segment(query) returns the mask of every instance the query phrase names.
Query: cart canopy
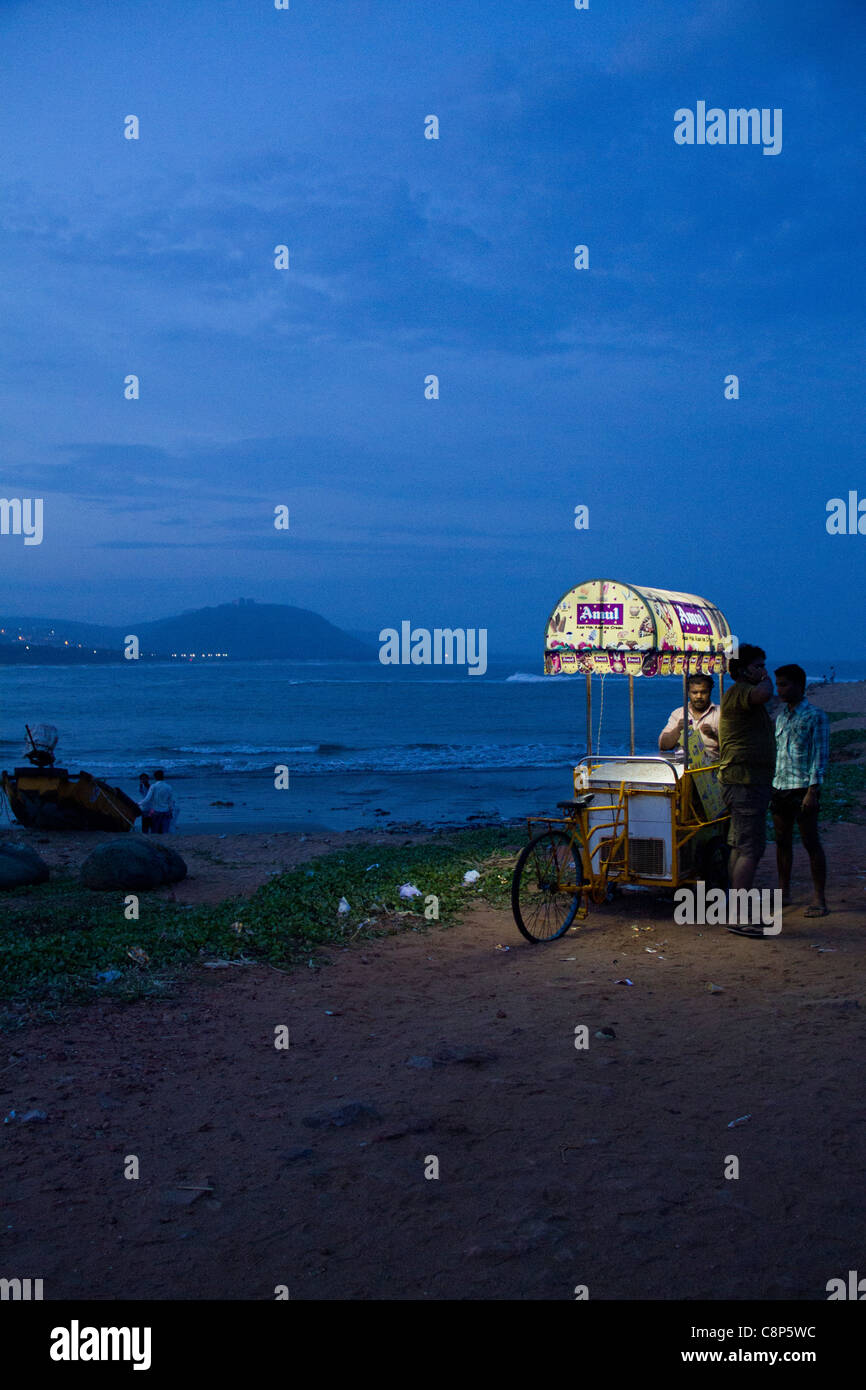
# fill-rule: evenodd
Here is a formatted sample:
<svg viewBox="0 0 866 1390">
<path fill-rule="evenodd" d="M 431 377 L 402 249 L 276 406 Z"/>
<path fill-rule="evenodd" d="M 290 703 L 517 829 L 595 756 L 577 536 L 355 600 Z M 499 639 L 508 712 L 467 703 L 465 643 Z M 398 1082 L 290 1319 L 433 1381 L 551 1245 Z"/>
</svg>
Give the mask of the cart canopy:
<svg viewBox="0 0 866 1390">
<path fill-rule="evenodd" d="M 545 628 L 545 674 L 614 673 L 649 676 L 723 672 L 733 647 L 730 626 L 719 608 L 702 597 L 597 578 L 575 586 L 559 600 Z"/>
</svg>

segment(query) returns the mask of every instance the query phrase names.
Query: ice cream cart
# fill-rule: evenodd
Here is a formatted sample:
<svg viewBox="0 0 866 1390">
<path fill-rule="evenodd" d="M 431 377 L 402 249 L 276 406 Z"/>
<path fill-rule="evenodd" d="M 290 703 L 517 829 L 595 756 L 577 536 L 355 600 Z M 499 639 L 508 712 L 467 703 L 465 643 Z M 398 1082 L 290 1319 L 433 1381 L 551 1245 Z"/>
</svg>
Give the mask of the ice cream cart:
<svg viewBox="0 0 866 1390">
<path fill-rule="evenodd" d="M 530 942 L 554 941 L 587 915 L 589 903 L 602 904 L 616 887 L 673 888 L 703 880 L 716 886 L 727 884 L 727 816 L 717 779 L 718 764 L 711 761 L 698 732 L 689 726 L 687 677 L 696 673 L 719 675 L 721 684 L 735 640 L 719 607 L 698 596 L 599 579 L 576 585 L 557 602 L 545 629 L 544 674 L 584 676 L 586 685 L 586 751 L 573 769 L 574 798 L 557 803 L 561 816 L 528 816 L 529 840 L 517 859 L 512 881 L 512 909 L 518 928 Z M 687 733 L 680 754 L 635 754 L 634 696 L 636 680 L 661 676 L 681 678 L 684 728 Z M 614 675 L 629 679 L 630 753 L 593 752 L 592 731 L 593 678 Z"/>
</svg>

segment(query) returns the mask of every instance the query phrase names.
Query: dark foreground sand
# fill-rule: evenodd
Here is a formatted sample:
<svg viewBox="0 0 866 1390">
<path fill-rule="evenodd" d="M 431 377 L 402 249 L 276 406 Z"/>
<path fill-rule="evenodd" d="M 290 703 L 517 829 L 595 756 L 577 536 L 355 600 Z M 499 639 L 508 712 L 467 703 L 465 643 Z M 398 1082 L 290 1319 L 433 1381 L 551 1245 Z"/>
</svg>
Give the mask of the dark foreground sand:
<svg viewBox="0 0 866 1390">
<path fill-rule="evenodd" d="M 593 1298 L 826 1298 L 826 1281 L 861 1266 L 866 1235 L 861 1176 L 866 1169 L 866 1117 L 863 1112 L 866 849 L 861 828 L 841 824 L 828 832 L 832 915 L 815 923 L 801 914 L 808 897 L 799 849 L 795 901 L 780 938 L 741 940 L 720 929 L 673 926 L 670 902 L 626 899 L 594 911 L 579 931 L 547 947 L 524 944 L 508 914 L 481 907 L 456 929 L 436 927 L 334 951 L 329 967 L 286 974 L 258 966 L 199 971 L 173 1002 L 97 1003 L 51 1024 L 4 1035 L 0 1061 L 3 1112 L 38 1108 L 48 1119 L 0 1128 L 4 1198 L 3 1274 L 44 1278 L 45 1298 L 268 1299 L 285 1283 L 293 1299 L 569 1299 L 583 1282 Z M 319 847 L 217 841 L 224 866 L 188 853 L 194 876 L 177 890 L 183 900 L 263 880 L 271 870 Z M 588 1051 L 575 1050 L 574 1029 L 584 1023 L 591 1033 Z M 290 1028 L 289 1051 L 274 1050 L 274 1028 Z M 123 1178 L 128 1154 L 139 1159 L 139 1180 Z M 730 1155 L 740 1160 L 739 1180 L 723 1177 Z M 431 1156 L 438 1160 L 439 1180 L 424 1177 Z M 594 1038 L 602 1027 L 613 1027 L 615 1040 Z"/>
</svg>

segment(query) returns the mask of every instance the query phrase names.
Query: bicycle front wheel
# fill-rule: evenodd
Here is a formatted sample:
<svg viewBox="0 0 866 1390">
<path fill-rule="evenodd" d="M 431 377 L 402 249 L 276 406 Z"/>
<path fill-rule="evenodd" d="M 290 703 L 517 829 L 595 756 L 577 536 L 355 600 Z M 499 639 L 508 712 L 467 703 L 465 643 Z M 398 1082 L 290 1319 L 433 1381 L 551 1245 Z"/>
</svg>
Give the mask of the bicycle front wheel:
<svg viewBox="0 0 866 1390">
<path fill-rule="evenodd" d="M 512 909 L 516 924 L 525 938 L 532 943 L 551 941 L 561 937 L 573 923 L 579 906 L 584 881 L 571 839 L 563 831 L 546 830 L 533 837 L 521 852 L 515 867 L 512 880 Z"/>
</svg>

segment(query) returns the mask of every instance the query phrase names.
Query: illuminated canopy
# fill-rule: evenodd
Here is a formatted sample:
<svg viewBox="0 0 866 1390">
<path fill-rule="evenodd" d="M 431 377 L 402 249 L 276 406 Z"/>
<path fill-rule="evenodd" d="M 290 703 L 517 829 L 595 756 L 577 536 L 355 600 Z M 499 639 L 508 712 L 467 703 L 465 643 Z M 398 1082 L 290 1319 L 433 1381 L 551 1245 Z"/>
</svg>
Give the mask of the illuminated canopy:
<svg viewBox="0 0 866 1390">
<path fill-rule="evenodd" d="M 614 673 L 650 676 L 724 672 L 732 647 L 731 629 L 720 608 L 698 596 L 599 579 L 583 582 L 567 592 L 557 604 L 546 626 L 545 674 Z"/>
</svg>

